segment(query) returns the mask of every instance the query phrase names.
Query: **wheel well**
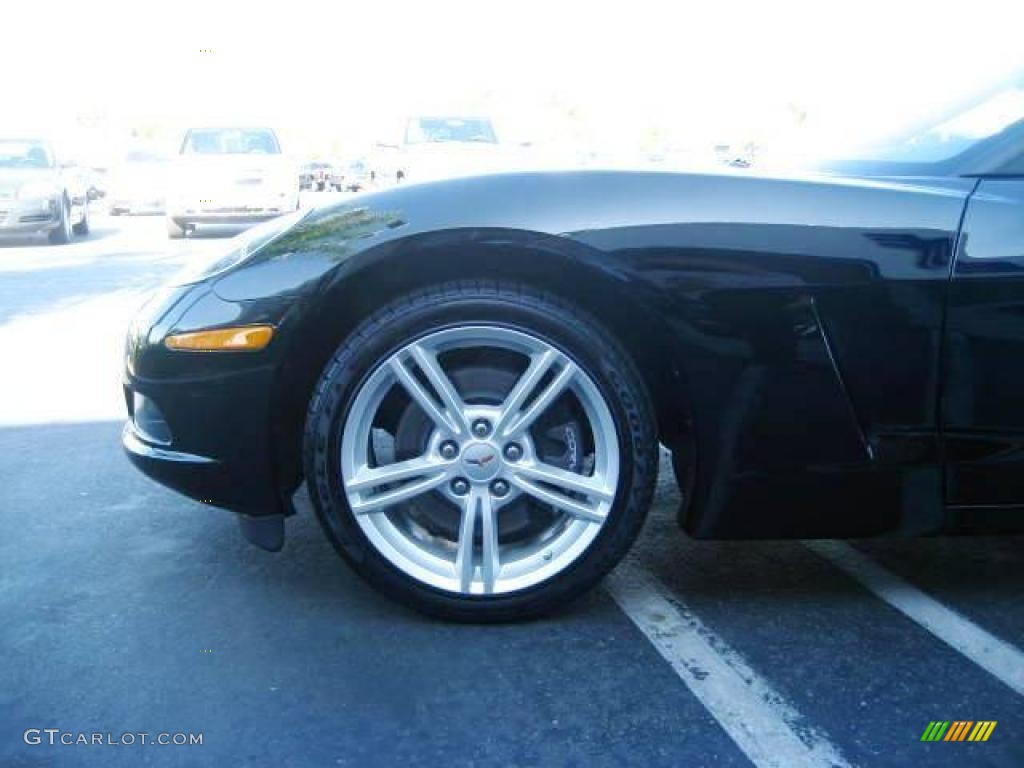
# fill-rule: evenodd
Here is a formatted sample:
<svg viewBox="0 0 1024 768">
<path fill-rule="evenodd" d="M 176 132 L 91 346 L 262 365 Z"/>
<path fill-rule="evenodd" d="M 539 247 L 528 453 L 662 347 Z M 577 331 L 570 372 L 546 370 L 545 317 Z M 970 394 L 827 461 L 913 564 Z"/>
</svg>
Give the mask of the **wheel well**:
<svg viewBox="0 0 1024 768">
<path fill-rule="evenodd" d="M 623 281 L 590 264 L 554 251 L 517 244 L 485 244 L 470 242 L 454 246 L 450 242 L 442 248 L 395 249 L 364 268 L 339 280 L 321 297 L 299 331 L 303 346 L 295 346 L 280 368 L 273 395 L 273 443 L 276 447 L 280 486 L 289 496 L 302 480 L 301 443 L 308 400 L 328 360 L 345 338 L 367 317 L 381 307 L 409 293 L 434 284 L 460 280 L 510 281 L 519 283 L 579 306 L 616 337 L 636 365 L 656 410 L 659 440 L 671 446 L 687 438 L 691 419 L 686 407 L 685 382 L 676 365 L 675 345 L 666 326 Z"/>
</svg>

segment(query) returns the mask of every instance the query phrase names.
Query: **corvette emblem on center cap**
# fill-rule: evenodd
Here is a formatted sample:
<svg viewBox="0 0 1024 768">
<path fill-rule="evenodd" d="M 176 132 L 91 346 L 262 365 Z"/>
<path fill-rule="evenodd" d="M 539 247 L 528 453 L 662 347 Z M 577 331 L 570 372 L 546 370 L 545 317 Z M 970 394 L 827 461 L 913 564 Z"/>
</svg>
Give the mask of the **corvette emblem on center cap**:
<svg viewBox="0 0 1024 768">
<path fill-rule="evenodd" d="M 472 479 L 478 481 L 490 480 L 497 472 L 499 464 L 497 460 L 497 451 L 487 443 L 477 443 L 469 446 L 463 453 L 463 462 L 466 474 Z"/>
</svg>

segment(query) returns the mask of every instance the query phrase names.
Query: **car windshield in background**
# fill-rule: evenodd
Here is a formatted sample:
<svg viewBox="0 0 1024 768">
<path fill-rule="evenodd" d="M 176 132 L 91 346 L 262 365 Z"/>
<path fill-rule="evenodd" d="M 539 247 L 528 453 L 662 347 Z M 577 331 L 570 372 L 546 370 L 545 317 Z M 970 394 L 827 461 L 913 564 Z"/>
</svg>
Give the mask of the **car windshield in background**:
<svg viewBox="0 0 1024 768">
<path fill-rule="evenodd" d="M 873 160 L 901 163 L 937 163 L 952 159 L 976 144 L 999 134 L 1014 124 L 1024 120 L 1024 87 L 1016 87 L 998 93 L 965 111 L 936 125 L 890 143 L 879 145 L 870 155 Z"/>
<path fill-rule="evenodd" d="M 36 141 L 14 140 L 0 140 L 0 168 L 53 168 L 53 159 L 45 144 Z"/>
<path fill-rule="evenodd" d="M 218 154 L 280 154 L 280 148 L 274 135 L 270 130 L 254 129 L 202 129 L 189 131 L 182 153 L 211 155 Z"/>
<path fill-rule="evenodd" d="M 475 142 L 496 143 L 497 141 L 493 128 L 489 121 L 480 119 L 438 118 L 421 118 L 410 121 L 406 134 L 406 144 L 430 142 Z"/>
</svg>

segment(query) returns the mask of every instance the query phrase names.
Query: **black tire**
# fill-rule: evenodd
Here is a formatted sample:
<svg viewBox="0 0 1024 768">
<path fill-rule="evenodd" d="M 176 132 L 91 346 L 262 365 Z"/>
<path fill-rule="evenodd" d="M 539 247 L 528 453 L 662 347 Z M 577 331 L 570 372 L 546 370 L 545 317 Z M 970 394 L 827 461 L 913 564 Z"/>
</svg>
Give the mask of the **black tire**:
<svg viewBox="0 0 1024 768">
<path fill-rule="evenodd" d="M 70 223 L 70 204 L 66 198 L 62 198 L 62 207 L 60 220 L 58 227 L 48 233 L 48 240 L 50 244 L 59 245 L 70 243 L 72 236 L 72 227 Z"/>
<path fill-rule="evenodd" d="M 166 217 L 166 226 L 168 237 L 171 239 L 181 239 L 185 237 L 187 231 L 185 225 L 170 217 Z"/>
<path fill-rule="evenodd" d="M 659 462 L 653 411 L 639 374 L 619 343 L 591 317 L 561 300 L 515 284 L 473 281 L 443 284 L 400 299 L 370 316 L 343 342 L 327 364 L 309 404 L 304 439 L 304 465 L 310 495 L 325 533 L 340 554 L 361 577 L 390 597 L 424 613 L 458 621 L 489 622 L 516 620 L 547 614 L 590 589 L 620 561 L 638 535 L 651 502 Z M 565 569 L 531 588 L 495 595 L 462 595 L 434 588 L 405 574 L 377 551 L 354 518 L 339 473 L 339 436 L 352 402 L 369 372 L 405 343 L 433 331 L 463 324 L 493 324 L 528 332 L 567 352 L 595 383 L 611 411 L 619 441 L 619 480 L 615 498 L 603 527 L 588 548 Z"/>
<path fill-rule="evenodd" d="M 83 211 L 81 220 L 72 226 L 73 234 L 80 236 L 85 236 L 89 234 L 90 230 L 88 201 L 83 206 Z"/>
</svg>

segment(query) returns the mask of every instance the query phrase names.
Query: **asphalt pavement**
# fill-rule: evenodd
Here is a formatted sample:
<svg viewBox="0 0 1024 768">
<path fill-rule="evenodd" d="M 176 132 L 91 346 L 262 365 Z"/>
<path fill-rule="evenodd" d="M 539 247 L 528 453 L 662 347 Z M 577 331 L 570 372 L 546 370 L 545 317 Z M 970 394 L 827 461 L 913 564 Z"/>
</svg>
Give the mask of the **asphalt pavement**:
<svg viewBox="0 0 1024 768">
<path fill-rule="evenodd" d="M 691 541 L 674 526 L 678 494 L 664 464 L 654 508 L 637 548 L 606 584 L 557 617 L 529 623 L 491 627 L 451 625 L 422 617 L 386 601 L 358 580 L 326 543 L 301 492 L 282 553 L 265 553 L 243 542 L 232 515 L 189 501 L 143 478 L 121 454 L 120 358 L 126 322 L 148 293 L 191 260 L 227 246 L 226 230 L 169 243 L 159 217 L 105 217 L 96 213 L 91 236 L 62 247 L 31 239 L 0 243 L 0 766 L 750 766 L 1024 766 L 1024 541 L 1019 537 L 833 543 Z M 997 722 L 986 742 L 920 741 L 932 721 Z M 202 734 L 202 745 L 141 744 L 140 734 Z M 131 744 L 60 744 L 61 734 L 95 734 Z M 60 729 L 52 746 L 44 729 Z"/>
</svg>

